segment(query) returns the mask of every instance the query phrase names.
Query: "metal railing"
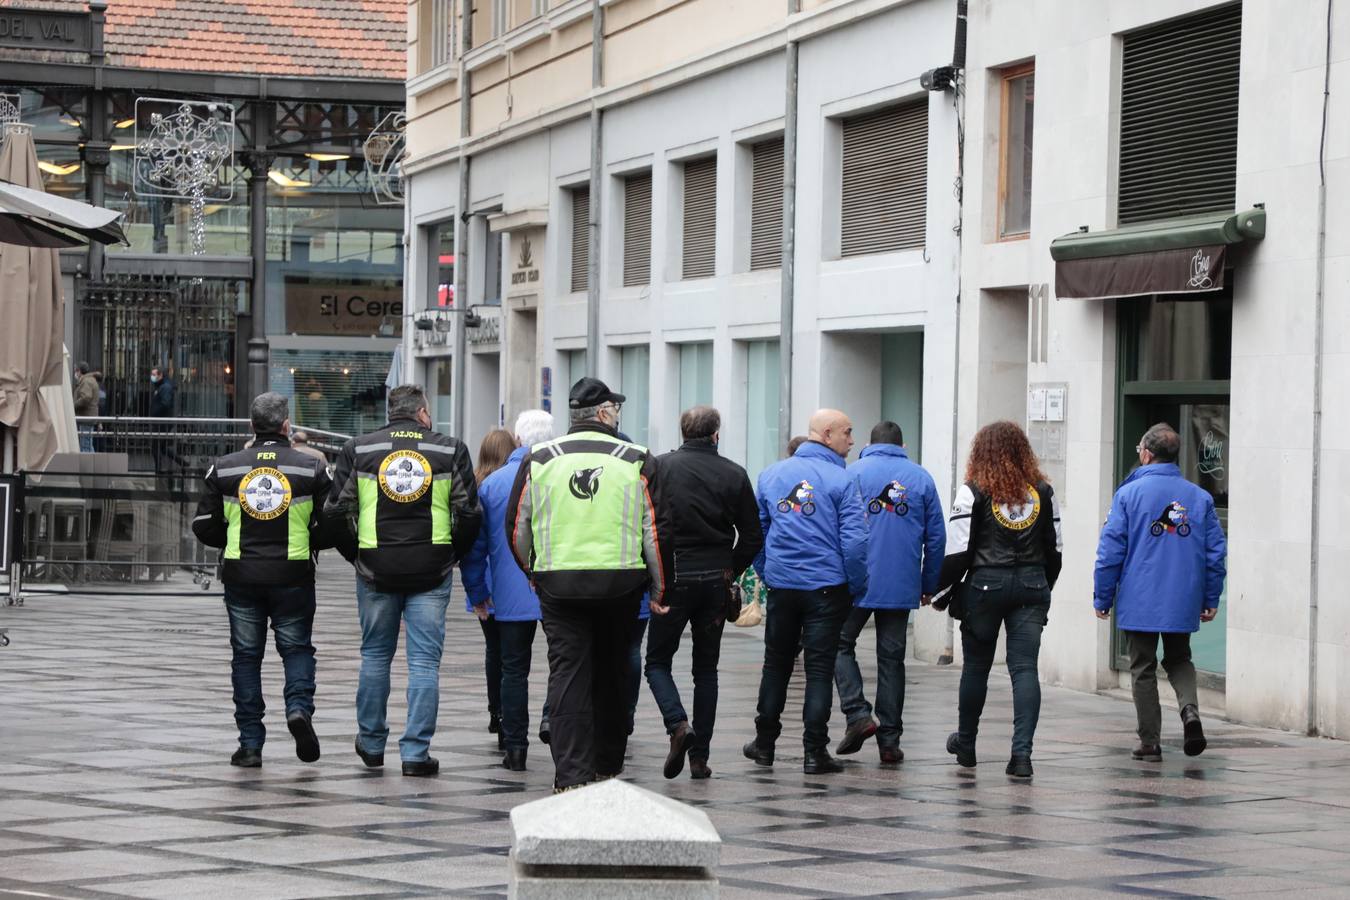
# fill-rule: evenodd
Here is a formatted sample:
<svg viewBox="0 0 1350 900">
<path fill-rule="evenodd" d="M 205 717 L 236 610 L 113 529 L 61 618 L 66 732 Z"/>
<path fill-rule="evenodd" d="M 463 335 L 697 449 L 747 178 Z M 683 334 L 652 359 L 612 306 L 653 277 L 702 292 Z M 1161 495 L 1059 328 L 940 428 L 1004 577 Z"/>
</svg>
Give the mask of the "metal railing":
<svg viewBox="0 0 1350 900">
<path fill-rule="evenodd" d="M 83 440 L 87 436 L 94 452 L 126 454 L 128 471 L 137 473 L 180 474 L 201 474 L 220 456 L 242 449 L 253 435 L 251 423 L 246 419 L 183 417 L 77 417 L 75 422 Z M 293 431 L 304 431 L 309 436 L 309 445 L 324 453 L 331 464 L 349 437 L 345 435 L 321 429 L 293 425 Z"/>
</svg>

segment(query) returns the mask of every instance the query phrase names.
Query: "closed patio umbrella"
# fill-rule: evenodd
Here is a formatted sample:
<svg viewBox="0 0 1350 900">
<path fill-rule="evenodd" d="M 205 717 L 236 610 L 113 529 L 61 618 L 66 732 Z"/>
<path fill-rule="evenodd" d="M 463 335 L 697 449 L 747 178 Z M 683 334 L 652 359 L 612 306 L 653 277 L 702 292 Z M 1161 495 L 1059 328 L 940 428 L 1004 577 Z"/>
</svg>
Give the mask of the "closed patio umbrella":
<svg viewBox="0 0 1350 900">
<path fill-rule="evenodd" d="M 41 388 L 62 383 L 64 313 L 58 250 L 0 243 L 0 371 L 0 424 L 12 432 L 7 436 L 3 467 L 41 471 L 58 448 L 57 432 L 41 393 Z M 0 152 L 0 179 L 11 183 L 5 189 L 28 188 L 41 195 L 42 180 L 31 136 L 23 130 L 11 130 Z"/>
<path fill-rule="evenodd" d="M 55 246 L 78 246 L 81 241 L 61 231 L 71 232 L 104 244 L 127 242 L 119 223 L 121 213 L 44 192 L 41 180 L 30 182 L 16 180 L 19 173 L 0 166 L 0 217 L 72 243 L 63 243 Z M 20 145 L 26 144 L 30 155 L 36 160 L 30 134 L 12 131 L 2 154 L 21 153 Z M 0 236 L 7 226 L 0 222 Z M 31 245 L 47 247 L 51 244 L 35 244 Z"/>
</svg>

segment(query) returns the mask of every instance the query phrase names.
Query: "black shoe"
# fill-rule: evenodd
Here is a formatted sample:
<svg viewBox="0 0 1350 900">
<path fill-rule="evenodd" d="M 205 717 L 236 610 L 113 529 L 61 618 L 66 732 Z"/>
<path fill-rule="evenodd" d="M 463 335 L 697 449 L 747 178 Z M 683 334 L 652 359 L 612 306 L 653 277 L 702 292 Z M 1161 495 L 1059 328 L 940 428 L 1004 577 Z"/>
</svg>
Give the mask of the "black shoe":
<svg viewBox="0 0 1350 900">
<path fill-rule="evenodd" d="M 701 780 L 710 778 L 712 773 L 710 768 L 706 760 L 698 759 L 690 757 L 689 761 L 690 775 L 693 780 Z"/>
<path fill-rule="evenodd" d="M 904 752 L 897 746 L 884 746 L 879 748 L 880 763 L 884 765 L 892 765 L 901 763 L 904 759 Z"/>
<path fill-rule="evenodd" d="M 948 737 L 946 745 L 947 752 L 956 756 L 958 765 L 967 768 L 974 768 L 977 763 L 974 747 L 967 748 L 960 741 L 959 732 L 952 732 Z"/>
<path fill-rule="evenodd" d="M 1207 744 L 1198 710 L 1195 705 L 1188 705 L 1181 710 L 1184 733 L 1184 740 L 1183 749 L 1186 756 L 1199 756 L 1206 748 Z"/>
<path fill-rule="evenodd" d="M 1160 745 L 1146 745 L 1141 743 L 1132 751 L 1131 755 L 1134 760 L 1141 761 L 1162 762 L 1162 751 Z"/>
<path fill-rule="evenodd" d="M 505 755 L 502 764 L 503 767 L 511 771 L 526 771 L 526 766 L 527 750 L 525 748 L 514 750 L 509 749 L 505 751 Z"/>
<path fill-rule="evenodd" d="M 757 765 L 771 767 L 774 762 L 775 751 L 772 745 L 765 747 L 756 739 L 746 743 L 743 747 L 743 755 Z"/>
<path fill-rule="evenodd" d="M 297 757 L 304 763 L 313 763 L 320 759 L 320 746 L 318 738 L 313 728 L 310 715 L 300 711 L 287 714 L 287 726 L 295 740 Z"/>
<path fill-rule="evenodd" d="M 439 770 L 439 761 L 435 758 L 429 757 L 424 760 L 418 761 L 402 761 L 402 775 L 412 777 L 428 777 L 435 776 Z"/>
<path fill-rule="evenodd" d="M 373 754 L 365 751 L 361 746 L 358 738 L 355 743 L 355 751 L 368 768 L 379 768 L 384 766 L 384 753 Z"/>
<path fill-rule="evenodd" d="M 839 761 L 832 757 L 827 749 L 822 749 L 815 751 L 808 751 L 805 756 L 803 764 L 803 773 L 810 775 L 830 774 L 842 772 L 845 768 Z"/>
<path fill-rule="evenodd" d="M 1031 778 L 1033 774 L 1033 770 L 1030 757 L 1025 755 L 1013 754 L 1006 768 L 1006 774 L 1018 778 Z"/>
<path fill-rule="evenodd" d="M 490 718 L 488 728 L 488 732 L 492 734 L 498 734 L 500 731 L 500 716 L 496 713 L 490 713 Z"/>
<path fill-rule="evenodd" d="M 666 779 L 673 779 L 679 776 L 683 770 L 686 756 L 695 738 L 695 734 L 687 722 L 681 722 L 670 736 L 670 748 L 664 764 L 663 774 Z"/>
<path fill-rule="evenodd" d="M 541 722 L 538 736 L 541 743 L 548 746 L 551 742 L 551 730 L 550 723 L 546 720 Z"/>
<path fill-rule="evenodd" d="M 836 748 L 836 753 L 842 755 L 852 754 L 858 752 L 866 740 L 876 734 L 878 727 L 876 721 L 869 716 L 867 719 L 855 722 L 848 725 L 844 736 Z"/>
<path fill-rule="evenodd" d="M 244 768 L 257 768 L 262 766 L 262 754 L 261 749 L 240 747 L 232 756 L 230 761 L 232 766 Z"/>
</svg>

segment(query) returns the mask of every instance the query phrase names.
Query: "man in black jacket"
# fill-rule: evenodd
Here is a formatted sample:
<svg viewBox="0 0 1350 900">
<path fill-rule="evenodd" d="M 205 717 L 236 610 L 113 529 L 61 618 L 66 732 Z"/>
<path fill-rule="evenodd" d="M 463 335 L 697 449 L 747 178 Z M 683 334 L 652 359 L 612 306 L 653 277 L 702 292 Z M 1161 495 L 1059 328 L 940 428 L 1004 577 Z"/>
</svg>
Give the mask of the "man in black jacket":
<svg viewBox="0 0 1350 900">
<path fill-rule="evenodd" d="M 660 457 L 661 491 L 659 501 L 670 515 L 674 538 L 674 584 L 664 605 L 653 603 L 645 673 L 671 739 L 664 770 L 666 779 L 679 776 L 687 753 L 693 779 L 709 778 L 708 760 L 718 695 L 718 662 L 731 585 L 752 562 L 764 543 L 754 492 L 745 469 L 718 454 L 720 415 L 713 407 L 697 406 L 681 414 L 682 448 Z M 686 626 L 691 624 L 694 713 L 692 729 L 671 674 L 672 660 Z"/>
<path fill-rule="evenodd" d="M 382 767 L 389 730 L 386 717 L 392 659 L 398 644 L 401 623 L 405 626 L 408 667 L 408 707 L 406 731 L 399 742 L 403 776 L 435 776 L 440 763 L 428 754 L 439 708 L 439 674 L 453 566 L 469 552 L 480 530 L 482 514 L 468 450 L 460 441 L 433 431 L 424 390 L 414 384 L 392 388 L 387 399 L 389 422 L 385 427 L 347 442 L 337 462 L 327 513 L 355 525 L 358 614 L 362 630 L 362 661 L 356 699 L 358 726 L 355 750 L 367 767 Z"/>
<path fill-rule="evenodd" d="M 230 763 L 242 767 L 259 767 L 265 735 L 261 667 L 270 619 L 284 667 L 287 726 L 295 739 L 297 756 L 304 762 L 316 762 L 321 752 L 312 723 L 315 688 L 315 650 L 310 640 L 315 610 L 314 555 L 321 546 L 320 513 L 331 489 L 325 465 L 291 448 L 287 435 L 290 428 L 287 398 L 277 393 L 264 393 L 254 400 L 250 413 L 255 436 L 250 448 L 221 457 L 205 475 L 206 489 L 191 527 L 205 545 L 222 548 L 222 580 L 231 633 L 233 698 L 241 742 Z"/>
</svg>

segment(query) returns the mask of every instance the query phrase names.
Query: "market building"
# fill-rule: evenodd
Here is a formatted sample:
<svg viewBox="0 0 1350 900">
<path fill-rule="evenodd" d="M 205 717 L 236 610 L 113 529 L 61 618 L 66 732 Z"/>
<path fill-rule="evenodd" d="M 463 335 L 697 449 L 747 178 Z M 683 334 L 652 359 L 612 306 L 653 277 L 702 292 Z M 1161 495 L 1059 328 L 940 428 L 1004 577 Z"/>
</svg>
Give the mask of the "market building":
<svg viewBox="0 0 1350 900">
<path fill-rule="evenodd" d="M 388 177 L 363 151 L 372 132 L 392 127 L 404 104 L 406 10 L 401 0 L 336 3 L 277 0 L 267 2 L 20 0 L 5 6 L 0 21 L 0 115 L 32 126 L 47 190 L 123 211 L 130 246 L 62 253 L 71 358 L 85 359 L 104 374 L 107 415 L 144 415 L 150 367 L 163 367 L 176 385 L 178 416 L 246 417 L 243 398 L 270 387 L 295 397 L 299 424 L 350 434 L 383 420 L 384 385 L 402 332 L 403 213 L 396 183 L 380 197 L 371 181 Z M 194 130 L 212 149 L 195 164 L 183 137 Z M 186 164 L 162 178 L 155 166 L 170 157 Z"/>
</svg>

